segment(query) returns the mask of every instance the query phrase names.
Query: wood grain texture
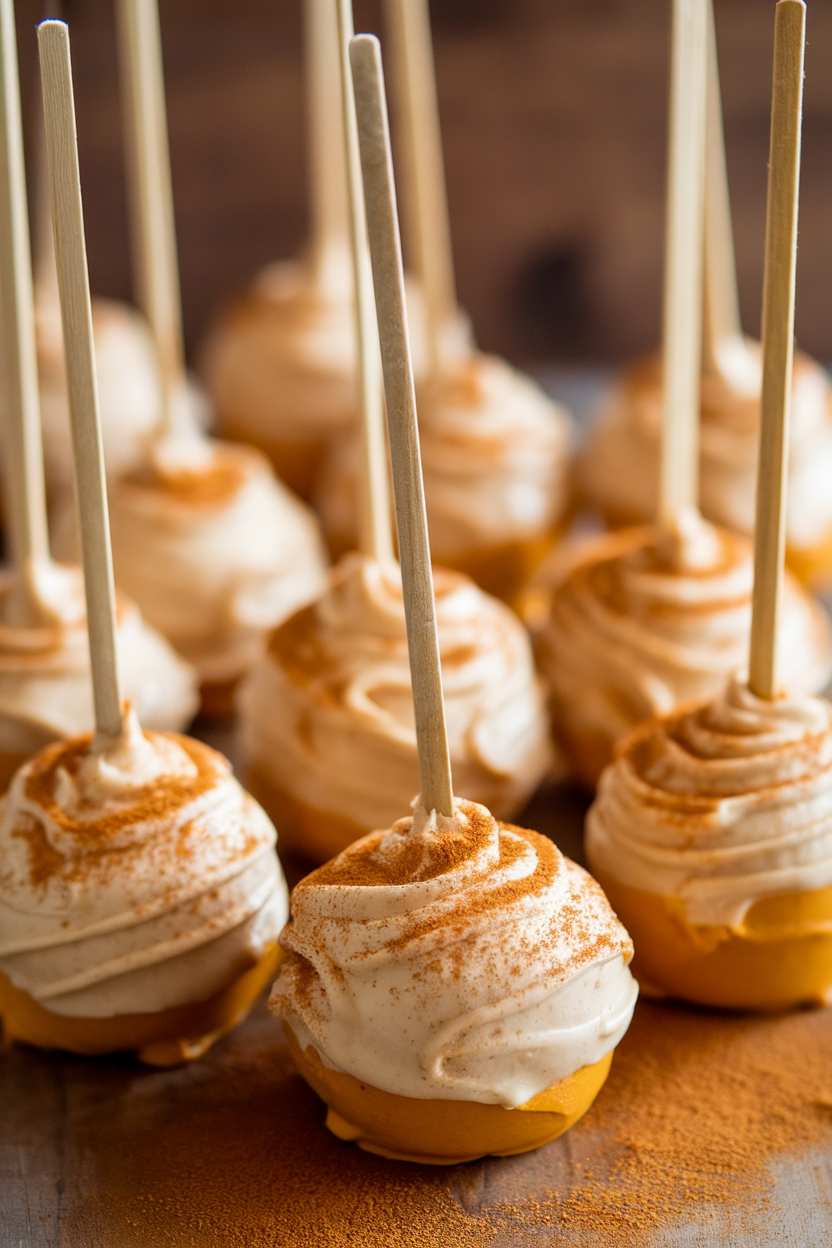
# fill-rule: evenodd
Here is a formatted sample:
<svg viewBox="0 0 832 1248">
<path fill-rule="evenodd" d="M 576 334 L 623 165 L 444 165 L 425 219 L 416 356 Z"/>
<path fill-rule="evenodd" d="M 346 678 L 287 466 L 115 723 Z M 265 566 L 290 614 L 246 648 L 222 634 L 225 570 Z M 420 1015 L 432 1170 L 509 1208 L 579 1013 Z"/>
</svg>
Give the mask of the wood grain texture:
<svg viewBox="0 0 832 1248">
<path fill-rule="evenodd" d="M 49 560 L 35 334 L 31 260 L 13 0 L 0 0 L 0 318 L 3 328 L 4 397 L 6 404 L 5 436 L 6 440 L 5 483 L 8 494 L 8 517 L 11 554 L 22 585 L 34 582 L 33 567 Z M 38 621 L 40 614 L 34 595 L 26 594 L 16 602 L 20 623 Z"/>
<path fill-rule="evenodd" d="M 775 10 L 775 35 L 763 306 L 763 368 L 759 462 L 758 466 L 749 687 L 759 698 L 773 698 L 778 691 L 777 640 L 784 571 L 789 431 L 793 360 L 797 232 L 806 10 L 804 0 L 778 0 Z"/>
<path fill-rule="evenodd" d="M 359 366 L 359 381 L 361 405 L 361 470 L 359 474 L 359 533 L 362 552 L 378 560 L 390 561 L 395 558 L 392 538 L 387 447 L 384 423 L 383 388 L 373 280 L 367 235 L 361 167 L 348 44 L 354 33 L 351 0 L 336 0 L 338 16 L 338 33 L 349 212 Z"/>
<path fill-rule="evenodd" d="M 412 366 L 408 335 L 403 270 L 380 48 L 374 36 L 360 36 L 352 40 L 350 48 L 368 230 L 380 340 L 391 457 L 421 784 L 421 801 L 426 810 L 450 817 L 453 813 L 453 787 L 445 716 Z"/>
<path fill-rule="evenodd" d="M 707 0 L 674 0 L 673 9 L 664 298 L 663 359 L 663 411 L 659 511 L 659 523 L 671 534 L 683 529 L 686 518 L 698 507 L 699 437 L 699 389 L 700 385 L 704 222 L 704 180 L 706 116 Z"/>
<path fill-rule="evenodd" d="M 65 352 L 81 547 L 83 560 L 95 714 L 96 733 L 103 741 L 117 738 L 122 728 L 122 708 L 117 663 L 115 601 L 106 486 L 101 436 L 79 168 L 78 164 L 68 27 L 60 21 L 46 21 L 38 28 L 51 205 Z"/>
<path fill-rule="evenodd" d="M 129 195 L 131 235 L 138 302 L 151 328 L 161 374 L 166 432 L 174 433 L 175 397 L 184 385 L 184 356 L 178 262 L 167 128 L 164 78 L 157 0 L 116 0 L 120 70 Z"/>
</svg>

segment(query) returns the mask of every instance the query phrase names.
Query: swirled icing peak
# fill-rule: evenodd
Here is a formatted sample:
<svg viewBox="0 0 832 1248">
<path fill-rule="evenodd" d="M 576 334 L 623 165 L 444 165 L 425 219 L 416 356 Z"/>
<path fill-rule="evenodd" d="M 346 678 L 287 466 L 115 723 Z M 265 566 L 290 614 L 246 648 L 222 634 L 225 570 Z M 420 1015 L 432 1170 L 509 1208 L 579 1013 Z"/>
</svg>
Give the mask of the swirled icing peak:
<svg viewBox="0 0 832 1248">
<path fill-rule="evenodd" d="M 739 926 L 753 902 L 768 895 L 823 888 L 832 882 L 832 706 L 811 695 L 785 695 L 770 701 L 757 698 L 735 678 L 715 699 L 646 722 L 621 743 L 615 763 L 605 771 L 587 823 L 587 846 L 593 863 L 629 886 L 681 901 L 690 924 Z"/>
<path fill-rule="evenodd" d="M 600 1061 L 617 1043 L 629 1023 L 637 991 L 627 966 L 633 947 L 598 885 L 540 834 L 498 823 L 483 806 L 457 799 L 453 818 L 444 819 L 417 807 L 415 814 L 359 841 L 301 882 L 292 893 L 292 920 L 280 939 L 288 954 L 269 1001 L 273 1011 L 284 1018 L 304 1047 L 314 1046 L 326 1064 L 387 1091 L 416 1098 L 462 1099 L 515 1107 L 585 1065 Z"/>
<path fill-rule="evenodd" d="M 0 811 L 0 972 L 55 1013 L 85 1017 L 151 1012 L 206 999 L 256 962 L 266 943 L 275 939 L 286 916 L 285 887 L 274 851 L 275 830 L 263 811 L 238 785 L 225 758 L 198 742 L 175 734 L 143 733 L 131 711 L 119 740 L 98 745 L 88 736 L 49 746 L 17 771 Z"/>
</svg>

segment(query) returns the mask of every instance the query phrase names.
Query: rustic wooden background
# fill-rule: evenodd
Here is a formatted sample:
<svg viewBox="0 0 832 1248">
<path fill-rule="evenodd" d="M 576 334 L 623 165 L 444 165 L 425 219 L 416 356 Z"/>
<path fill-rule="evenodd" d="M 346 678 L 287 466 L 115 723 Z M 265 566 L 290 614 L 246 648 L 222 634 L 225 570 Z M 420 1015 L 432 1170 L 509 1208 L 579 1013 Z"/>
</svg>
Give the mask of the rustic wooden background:
<svg viewBox="0 0 832 1248">
<path fill-rule="evenodd" d="M 432 6 L 452 222 L 460 292 L 482 344 L 520 362 L 614 360 L 650 346 L 658 336 L 670 0 L 435 0 Z M 299 0 L 161 0 L 172 153 L 187 333 L 193 348 L 219 300 L 266 261 L 294 253 L 304 238 L 306 218 Z M 82 169 L 93 287 L 98 293 L 128 296 L 130 288 L 112 0 L 64 0 L 63 11 L 72 28 Z M 774 0 L 716 0 L 743 315 L 748 330 L 757 331 L 759 317 Z M 832 354 L 832 2 L 810 4 L 796 333 L 802 346 L 825 360 Z M 16 0 L 25 92 L 30 120 L 37 101 L 33 30 L 48 0 Z M 356 28 L 383 31 L 378 0 L 356 0 Z"/>
</svg>

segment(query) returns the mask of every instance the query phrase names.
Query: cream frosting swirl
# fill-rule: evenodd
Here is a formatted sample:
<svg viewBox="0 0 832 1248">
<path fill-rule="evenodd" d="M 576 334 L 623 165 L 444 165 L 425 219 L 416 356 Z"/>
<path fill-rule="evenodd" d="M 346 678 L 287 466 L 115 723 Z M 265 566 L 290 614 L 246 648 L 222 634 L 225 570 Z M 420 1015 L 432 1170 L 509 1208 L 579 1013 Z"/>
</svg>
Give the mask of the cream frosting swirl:
<svg viewBox="0 0 832 1248">
<path fill-rule="evenodd" d="M 198 741 L 172 734 L 144 733 L 131 713 L 122 739 L 105 749 L 95 749 L 88 736 L 49 746 L 18 771 L 0 809 L 0 972 L 52 1012 L 68 1016 L 102 1018 L 120 1014 L 148 1013 L 207 999 L 254 965 L 284 924 L 288 908 L 285 885 L 274 851 L 276 832 L 262 809 L 240 788 L 224 758 Z"/>
<path fill-rule="evenodd" d="M 540 834 L 498 823 L 485 807 L 457 799 L 454 818 L 444 819 L 417 807 L 415 814 L 360 840 L 303 881 L 292 891 L 292 918 L 280 940 L 287 954 L 270 999 L 270 1007 L 288 1023 L 304 1048 L 312 1044 L 326 1064 L 390 1093 L 424 1099 L 467 1100 L 513 1108 L 584 1066 L 598 1062 L 617 1045 L 629 1024 L 638 991 L 628 968 L 633 946 L 597 883 Z"/>
<path fill-rule="evenodd" d="M 388 827 L 419 786 L 407 641 L 400 569 L 354 554 L 345 557 L 332 573 L 329 589 L 314 604 L 288 621 L 273 635 L 267 653 L 251 671 L 239 694 L 241 751 L 248 762 L 305 805 L 340 816 L 364 828 Z M 447 723 L 453 768 L 458 784 L 502 814 L 518 810 L 545 774 L 549 759 L 547 720 L 526 632 L 512 611 L 459 574 L 436 568 L 434 582 Z"/>
<path fill-rule="evenodd" d="M 420 440 L 427 514 L 433 555 L 440 564 L 520 542 L 533 542 L 548 536 L 567 506 L 570 433 L 569 416 L 532 381 L 498 358 L 475 351 L 448 365 L 417 388 Z M 356 533 L 356 449 L 349 442 L 336 445 L 323 468 L 316 499 L 326 532 L 344 546 Z"/>
<path fill-rule="evenodd" d="M 314 515 L 275 477 L 266 459 L 251 448 L 212 442 L 207 467 L 165 476 L 138 472 L 119 478 L 110 489 L 110 516 L 116 581 L 137 601 L 144 614 L 197 669 L 203 681 L 224 682 L 237 678 L 261 652 L 267 631 L 316 596 L 325 582 L 325 556 Z"/>
<path fill-rule="evenodd" d="M 820 889 L 832 885 L 832 706 L 811 695 L 785 695 L 769 702 L 758 698 L 734 678 L 715 699 L 642 724 L 620 745 L 615 763 L 605 771 L 587 822 L 587 849 L 593 864 L 631 887 L 680 901 L 689 924 L 740 929 L 748 909 L 761 897 Z"/>
<path fill-rule="evenodd" d="M 753 574 L 752 550 L 746 538 L 699 523 L 686 541 L 669 545 L 657 530 L 645 527 L 603 536 L 584 548 L 581 558 L 554 592 L 550 617 L 539 637 L 538 660 L 552 692 L 554 722 L 570 732 L 588 732 L 614 742 L 636 724 L 653 714 L 667 714 L 681 703 L 715 695 L 732 673 L 744 671 L 748 660 Z M 779 644 L 782 677 L 787 686 L 802 692 L 817 692 L 825 686 L 832 671 L 832 630 L 824 610 L 789 576 L 784 591 Z"/>
<path fill-rule="evenodd" d="M 760 344 L 745 338 L 722 343 L 717 369 L 702 376 L 700 446 L 700 490 L 702 511 L 711 521 L 750 535 L 754 528 L 762 366 Z M 634 520 L 652 520 L 657 511 L 662 412 L 661 361 L 656 355 L 637 363 L 626 373 L 604 403 L 578 469 L 581 485 L 589 499 L 610 513 Z M 829 382 L 825 371 L 807 356 L 796 353 L 793 379 L 786 540 L 796 549 L 810 547 L 826 538 L 832 528 L 832 495 L 826 486 L 832 472 L 832 413 Z"/>
<path fill-rule="evenodd" d="M 52 571 L 59 580 L 61 612 L 50 626 L 22 627 L 0 622 L 0 752 L 7 754 L 28 756 L 55 739 L 66 739 L 93 728 L 93 703 L 82 569 L 58 565 Z M 150 729 L 181 729 L 190 721 L 198 706 L 197 675 L 161 635 L 147 625 L 136 606 L 119 593 L 117 604 L 117 650 L 122 690 Z M 14 591 L 15 577 L 8 572 L 0 577 L 0 620 L 9 595 Z"/>
</svg>

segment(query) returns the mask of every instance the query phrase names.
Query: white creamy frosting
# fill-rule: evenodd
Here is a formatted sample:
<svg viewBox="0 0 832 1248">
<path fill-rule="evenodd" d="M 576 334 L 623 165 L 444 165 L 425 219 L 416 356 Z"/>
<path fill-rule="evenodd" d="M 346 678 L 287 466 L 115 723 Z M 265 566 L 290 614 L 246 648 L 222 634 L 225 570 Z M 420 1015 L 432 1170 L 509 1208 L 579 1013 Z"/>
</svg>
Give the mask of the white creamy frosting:
<svg viewBox="0 0 832 1248">
<path fill-rule="evenodd" d="M 746 338 L 725 341 L 718 360 L 719 372 L 707 373 L 702 377 L 700 447 L 700 491 L 702 512 L 716 523 L 750 535 L 754 529 L 762 363 L 760 345 Z M 662 410 L 661 367 L 659 357 L 650 357 L 628 370 L 606 400 L 582 458 L 579 477 L 586 495 L 597 505 L 628 518 L 651 520 L 657 511 Z M 786 539 L 796 549 L 809 547 L 825 539 L 832 528 L 832 493 L 827 486 L 832 474 L 832 414 L 828 376 L 821 367 L 803 354 L 796 353 L 793 379 Z"/>
<path fill-rule="evenodd" d="M 761 897 L 820 889 L 832 885 L 832 708 L 823 700 L 807 695 L 789 695 L 765 702 L 734 679 L 714 700 L 641 725 L 621 746 L 614 764 L 605 771 L 587 822 L 587 848 L 593 864 L 631 887 L 681 902 L 690 925 L 740 927 L 749 907 Z"/>
<path fill-rule="evenodd" d="M 530 379 L 496 357 L 472 351 L 416 389 L 425 496 L 432 552 L 438 562 L 453 561 L 469 554 L 545 537 L 562 515 L 567 504 L 570 433 L 569 416 Z M 323 469 L 316 499 L 326 531 L 343 540 L 356 533 L 356 449 L 347 442 L 336 445 Z"/>
<path fill-rule="evenodd" d="M 744 671 L 748 661 L 753 573 L 752 549 L 746 538 L 699 523 L 687 542 L 670 546 L 657 530 L 645 527 L 603 536 L 584 547 L 579 561 L 554 592 L 549 619 L 539 638 L 539 662 L 552 691 L 554 718 L 571 730 L 599 733 L 613 742 L 650 714 L 667 714 L 682 702 L 714 696 L 732 673 Z M 825 686 L 832 671 L 832 631 L 824 610 L 788 575 L 784 590 L 779 642 L 782 677 L 787 686 L 802 692 L 817 692 Z"/>
<path fill-rule="evenodd" d="M 246 760 L 305 805 L 349 819 L 363 828 L 388 827 L 419 786 L 411 685 L 400 571 L 397 564 L 385 565 L 355 554 L 346 556 L 333 571 L 328 592 L 274 633 L 267 652 L 252 670 L 239 693 L 241 747 Z M 459 574 L 436 568 L 434 581 L 443 685 L 451 756 L 458 785 L 502 814 L 518 810 L 543 777 L 549 761 L 547 720 L 525 629 L 510 610 Z"/>
<path fill-rule="evenodd" d="M 317 523 L 312 513 L 276 478 L 264 457 L 251 449 L 213 441 L 208 467 L 164 480 L 151 472 L 120 477 L 110 488 L 110 517 L 116 582 L 136 600 L 146 616 L 198 670 L 202 681 L 221 682 L 237 678 L 261 652 L 267 631 L 317 595 L 325 582 L 325 560 Z"/>
<path fill-rule="evenodd" d="M 261 808 L 241 789 L 225 759 L 201 743 L 182 737 L 143 732 L 130 714 L 123 739 L 107 749 L 96 750 L 86 737 L 48 747 L 18 771 L 0 809 L 0 972 L 52 1012 L 68 1016 L 102 1018 L 120 1014 L 149 1013 L 209 998 L 253 966 L 284 924 L 288 909 L 285 885 L 274 850 L 275 829 Z"/>
<path fill-rule="evenodd" d="M 415 815 L 360 840 L 294 888 L 291 920 L 280 940 L 288 954 L 269 1000 L 272 1010 L 286 1020 L 303 1047 L 314 1046 L 326 1065 L 393 1094 L 424 1099 L 466 1100 L 514 1108 L 584 1066 L 597 1063 L 617 1045 L 630 1022 L 638 990 L 627 967 L 633 945 L 596 882 L 539 834 L 498 824 L 484 807 L 457 799 L 455 817 L 446 820 L 417 808 Z"/>
<path fill-rule="evenodd" d="M 15 578 L 9 572 L 0 576 L 0 753 L 29 755 L 52 741 L 91 730 L 94 722 L 88 636 L 86 626 L 83 574 L 80 568 L 59 566 L 53 571 L 60 576 L 61 612 L 51 625 L 24 627 L 3 623 L 3 606 L 14 588 Z M 144 619 L 133 603 L 119 594 L 117 606 L 117 649 L 122 690 L 150 729 L 181 729 L 190 721 L 198 706 L 196 673 Z"/>
<path fill-rule="evenodd" d="M 270 440 L 302 443 L 324 441 L 355 422 L 358 414 L 357 354 L 351 256 L 346 238 L 342 244 L 329 247 L 323 263 L 283 262 L 270 265 L 257 276 L 248 291 L 228 309 L 208 337 L 202 352 L 202 369 L 220 421 L 237 436 L 248 434 L 259 445 Z M 424 315 L 420 294 L 408 283 L 408 312 L 414 327 L 415 363 L 418 372 L 424 367 Z"/>
</svg>

